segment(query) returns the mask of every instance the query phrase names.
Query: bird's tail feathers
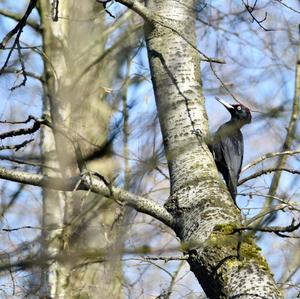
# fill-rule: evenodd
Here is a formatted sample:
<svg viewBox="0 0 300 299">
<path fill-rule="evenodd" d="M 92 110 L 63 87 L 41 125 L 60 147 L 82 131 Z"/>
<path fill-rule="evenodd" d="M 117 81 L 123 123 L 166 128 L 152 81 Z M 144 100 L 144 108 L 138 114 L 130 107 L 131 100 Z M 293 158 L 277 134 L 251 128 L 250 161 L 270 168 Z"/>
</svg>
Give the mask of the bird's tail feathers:
<svg viewBox="0 0 300 299">
<path fill-rule="evenodd" d="M 227 186 L 233 200 L 236 205 L 236 201 L 237 187 L 237 182 L 235 182 L 231 179 L 230 179 L 226 182 L 227 184 Z"/>
</svg>

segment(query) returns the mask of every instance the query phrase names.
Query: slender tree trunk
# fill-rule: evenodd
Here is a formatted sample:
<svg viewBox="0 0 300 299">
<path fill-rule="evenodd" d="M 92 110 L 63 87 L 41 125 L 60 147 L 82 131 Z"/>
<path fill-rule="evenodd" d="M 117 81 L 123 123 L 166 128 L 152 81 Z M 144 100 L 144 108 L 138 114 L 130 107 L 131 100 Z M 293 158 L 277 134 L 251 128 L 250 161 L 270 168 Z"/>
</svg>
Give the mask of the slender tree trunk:
<svg viewBox="0 0 300 299">
<path fill-rule="evenodd" d="M 245 236 L 232 233 L 233 228 L 240 225 L 240 212 L 236 207 L 218 173 L 211 154 L 206 144 L 208 133 L 208 126 L 202 91 L 199 54 L 178 33 L 183 33 L 188 41 L 195 44 L 195 9 L 195 1 L 161 0 L 147 1 L 147 6 L 164 19 L 164 25 L 168 21 L 168 26 L 162 26 L 157 23 L 146 26 L 146 37 L 148 53 L 157 106 L 169 168 L 171 183 L 171 196 L 165 207 L 176 217 L 176 232 L 181 241 L 185 243 L 190 254 L 189 265 L 209 298 L 281 298 L 267 264 L 251 236 Z M 166 27 L 171 27 L 177 31 L 171 30 Z"/>
<path fill-rule="evenodd" d="M 95 1 L 83 2 L 76 2 L 67 0 L 59 2 L 59 22 L 54 22 L 49 18 L 51 1 L 40 1 L 40 10 L 42 22 L 44 43 L 46 82 L 45 87 L 44 112 L 50 116 L 52 122 L 61 124 L 74 133 L 78 133 L 78 145 L 74 144 L 61 135 L 52 132 L 45 128 L 43 134 L 43 143 L 44 163 L 59 169 L 62 177 L 78 175 L 80 171 L 73 146 L 79 146 L 84 156 L 96 148 L 90 144 L 101 145 L 107 134 L 107 126 L 112 114 L 111 109 L 103 99 L 105 95 L 105 89 L 113 80 L 121 64 L 121 59 L 110 62 L 104 61 L 103 66 L 94 66 L 82 75 L 83 71 L 93 63 L 105 50 L 105 43 L 108 37 L 103 34 L 105 30 L 104 15 L 101 11 L 101 6 L 97 5 Z M 121 225 L 120 212 L 111 199 L 99 199 L 99 195 L 90 194 L 85 192 L 60 192 L 44 190 L 44 212 L 43 216 L 44 230 L 44 246 L 46 254 L 52 256 L 58 254 L 63 257 L 51 264 L 43 273 L 43 294 L 52 298 L 122 298 L 122 275 L 120 257 L 122 245 L 120 241 Z M 111 158 L 101 158 L 85 165 L 89 170 L 98 171 L 107 177 L 113 174 L 113 162 Z M 106 261 L 101 263 L 101 256 L 98 252 L 104 252 Z M 45 168 L 44 173 L 51 176 L 50 172 Z"/>
</svg>

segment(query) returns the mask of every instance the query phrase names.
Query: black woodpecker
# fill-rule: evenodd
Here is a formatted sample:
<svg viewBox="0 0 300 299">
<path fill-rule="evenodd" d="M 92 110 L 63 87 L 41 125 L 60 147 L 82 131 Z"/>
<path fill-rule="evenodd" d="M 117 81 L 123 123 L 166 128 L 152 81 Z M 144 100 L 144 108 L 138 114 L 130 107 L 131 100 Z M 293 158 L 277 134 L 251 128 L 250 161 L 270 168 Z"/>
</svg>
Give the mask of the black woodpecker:
<svg viewBox="0 0 300 299">
<path fill-rule="evenodd" d="M 216 99 L 231 113 L 231 119 L 223 125 L 221 125 L 214 135 L 213 142 L 213 153 L 216 165 L 219 171 L 223 176 L 230 193 L 236 205 L 237 182 L 238 183 L 240 173 L 243 159 L 244 149 L 243 135 L 240 129 L 245 125 L 251 123 L 251 114 L 248 108 L 240 104 L 229 104 L 222 100 L 216 97 Z"/>
</svg>

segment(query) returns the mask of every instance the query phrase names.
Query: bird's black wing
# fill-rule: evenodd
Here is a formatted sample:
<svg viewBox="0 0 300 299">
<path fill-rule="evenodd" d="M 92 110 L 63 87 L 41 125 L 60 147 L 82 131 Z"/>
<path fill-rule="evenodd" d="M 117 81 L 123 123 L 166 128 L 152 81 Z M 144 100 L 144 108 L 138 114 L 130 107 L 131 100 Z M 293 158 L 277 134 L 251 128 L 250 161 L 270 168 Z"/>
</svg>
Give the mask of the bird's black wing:
<svg viewBox="0 0 300 299">
<path fill-rule="evenodd" d="M 236 134 L 232 136 L 228 137 L 223 137 L 221 140 L 221 151 L 225 161 L 226 166 L 228 171 L 229 177 L 226 181 L 230 192 L 234 200 L 237 190 L 237 185 L 241 169 L 243 157 L 243 138 L 241 132 L 240 134 Z"/>
<path fill-rule="evenodd" d="M 224 124 L 216 133 L 214 139 L 213 149 L 216 163 L 219 170 L 222 174 L 224 178 L 228 188 L 234 200 L 237 190 L 237 185 L 242 164 L 243 156 L 243 136 L 239 130 L 232 134 L 228 134 L 228 128 Z"/>
</svg>

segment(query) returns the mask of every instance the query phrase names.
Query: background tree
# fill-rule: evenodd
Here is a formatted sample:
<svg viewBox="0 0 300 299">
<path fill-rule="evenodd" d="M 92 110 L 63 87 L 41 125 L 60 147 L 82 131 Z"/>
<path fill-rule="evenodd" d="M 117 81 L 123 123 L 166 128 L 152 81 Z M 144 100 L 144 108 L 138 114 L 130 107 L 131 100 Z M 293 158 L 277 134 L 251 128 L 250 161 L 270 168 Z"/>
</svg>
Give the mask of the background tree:
<svg viewBox="0 0 300 299">
<path fill-rule="evenodd" d="M 2 262 L 4 292 L 17 296 L 30 293 L 66 298 L 78 296 L 99 297 L 100 289 L 103 296 L 154 297 L 198 297 L 201 290 L 186 261 L 210 298 L 241 296 L 252 298 L 256 294 L 270 298 L 280 297 L 277 289 L 285 291 L 287 297 L 297 296 L 298 264 L 295 260 L 297 244 L 298 210 L 297 196 L 298 182 L 298 136 L 296 131 L 299 99 L 299 72 L 295 66 L 299 39 L 297 27 L 298 4 L 288 6 L 282 2 L 211 2 L 149 1 L 146 7 L 136 1 L 118 1 L 131 9 L 126 12 L 121 5 L 106 3 L 106 13 L 98 3 L 76 4 L 66 0 L 57 7 L 58 1 L 43 2 L 25 1 L 24 7 L 13 6 L 8 10 L 9 1 L 3 1 L 0 12 L 4 17 L 2 52 L 2 92 L 3 102 L 2 118 L 13 122 L 3 124 L 3 143 L 3 149 L 10 150 L 4 158 L 0 176 L 11 181 L 3 185 L 3 249 Z M 244 129 L 246 138 L 245 171 L 240 182 L 238 202 L 241 212 L 233 204 L 219 176 L 207 147 L 208 133 L 204 96 L 213 132 L 221 121 L 218 116 L 222 111 L 212 99 L 214 95 L 235 97 L 251 108 L 254 116 L 253 124 Z M 145 34 L 158 115 L 154 106 L 145 46 L 140 38 L 142 21 L 137 15 L 145 20 Z M 254 242 L 253 232 L 275 274 L 276 288 L 267 265 Z M 31 188 L 28 184 L 46 187 L 43 193 L 43 210 L 38 188 Z M 15 123 L 34 114 L 29 125 Z M 169 194 L 169 182 L 172 190 L 165 210 L 162 206 Z M 29 19 L 22 19 L 25 10 L 32 10 Z M 39 133 L 42 129 L 41 139 L 42 161 L 39 152 Z M 41 221 L 44 225 L 42 247 L 40 236 Z M 172 231 L 172 227 L 183 243 L 179 243 Z M 278 263 L 284 251 L 285 264 Z M 244 280 L 251 281 L 251 285 L 238 283 Z M 43 177 L 40 173 L 36 166 L 43 167 Z M 194 27 L 199 40 L 197 49 Z M 163 139 L 159 132 L 159 117 Z M 17 31 L 10 31 L 17 24 Z M 24 21 L 28 23 L 22 32 Z M 259 160 L 254 159 L 268 153 Z M 48 191 L 54 189 L 67 192 Z"/>
</svg>

